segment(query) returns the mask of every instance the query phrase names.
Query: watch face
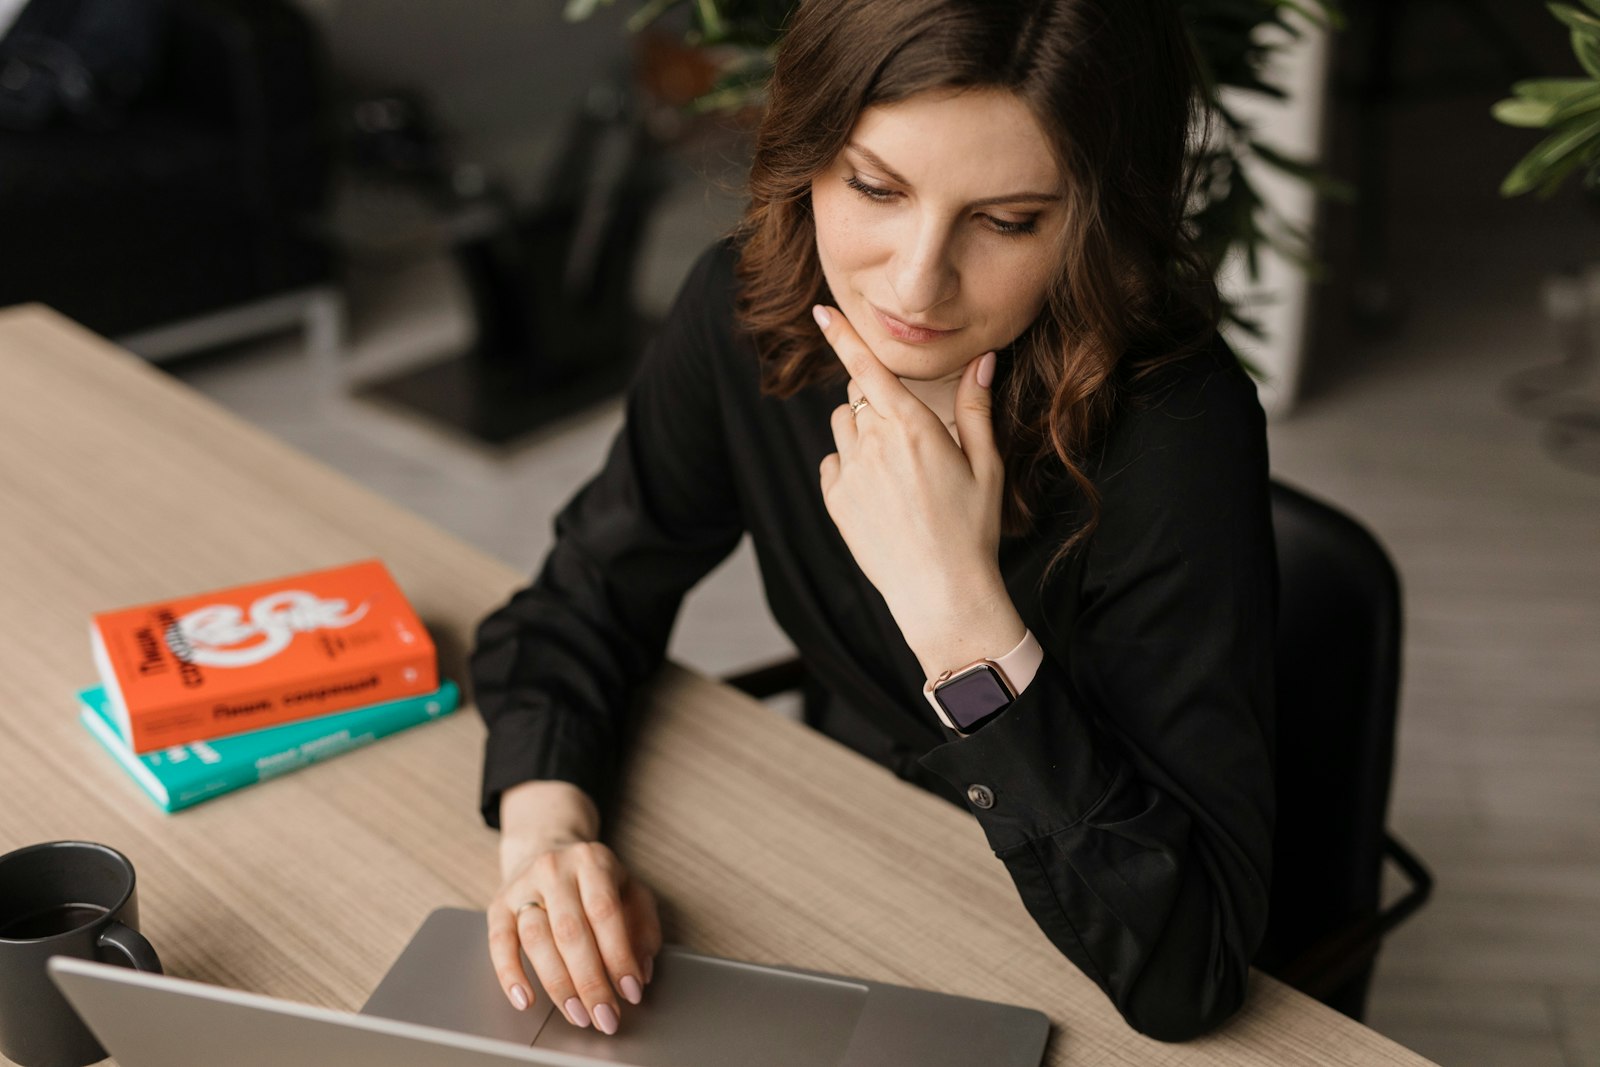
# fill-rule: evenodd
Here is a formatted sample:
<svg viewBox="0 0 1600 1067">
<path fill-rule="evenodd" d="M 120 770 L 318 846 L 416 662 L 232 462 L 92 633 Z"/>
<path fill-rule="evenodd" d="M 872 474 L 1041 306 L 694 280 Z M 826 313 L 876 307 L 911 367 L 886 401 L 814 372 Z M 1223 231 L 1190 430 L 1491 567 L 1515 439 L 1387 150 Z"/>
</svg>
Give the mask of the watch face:
<svg viewBox="0 0 1600 1067">
<path fill-rule="evenodd" d="M 958 730 L 966 731 L 974 728 L 1009 705 L 1013 698 L 991 666 L 980 665 L 936 687 L 933 694 Z"/>
</svg>

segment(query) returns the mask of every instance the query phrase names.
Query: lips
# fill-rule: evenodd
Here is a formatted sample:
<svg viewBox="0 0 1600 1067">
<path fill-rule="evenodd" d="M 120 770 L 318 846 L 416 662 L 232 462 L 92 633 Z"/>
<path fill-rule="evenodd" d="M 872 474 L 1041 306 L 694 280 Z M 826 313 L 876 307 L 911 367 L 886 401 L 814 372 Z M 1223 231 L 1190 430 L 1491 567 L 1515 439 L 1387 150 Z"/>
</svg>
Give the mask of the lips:
<svg viewBox="0 0 1600 1067">
<path fill-rule="evenodd" d="M 869 305 L 881 324 L 891 337 L 903 342 L 915 344 L 923 344 L 941 340 L 950 337 L 960 329 L 937 329 L 922 325 L 909 323 L 888 314 L 874 305 Z"/>
</svg>

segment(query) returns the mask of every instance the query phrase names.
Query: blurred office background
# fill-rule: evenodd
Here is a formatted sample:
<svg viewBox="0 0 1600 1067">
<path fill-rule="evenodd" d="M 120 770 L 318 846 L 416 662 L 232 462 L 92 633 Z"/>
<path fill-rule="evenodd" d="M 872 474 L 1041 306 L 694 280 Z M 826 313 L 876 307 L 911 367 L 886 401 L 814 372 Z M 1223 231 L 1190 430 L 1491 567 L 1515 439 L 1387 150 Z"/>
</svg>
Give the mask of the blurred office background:
<svg viewBox="0 0 1600 1067">
<path fill-rule="evenodd" d="M 737 217 L 741 137 L 728 123 L 681 120 L 669 102 L 699 77 L 691 60 L 639 48 L 621 27 L 628 5 L 568 25 L 556 0 L 222 2 L 169 0 L 170 28 L 106 125 L 13 114 L 0 143 L 0 195 L 0 302 L 42 298 L 124 342 L 242 416 L 531 575 L 550 544 L 552 514 L 599 464 L 621 417 L 616 389 L 629 367 L 592 354 L 636 350 L 699 251 Z M 1600 203 L 1570 184 L 1552 200 L 1500 199 L 1498 183 L 1538 138 L 1489 118 L 1521 62 L 1550 77 L 1578 73 L 1564 30 L 1539 3 L 1498 0 L 1348 0 L 1359 28 L 1298 45 L 1280 73 L 1299 106 L 1261 119 L 1279 143 L 1320 152 L 1330 171 L 1363 187 L 1365 207 L 1326 203 L 1312 216 L 1328 280 L 1315 286 L 1277 264 L 1253 293 L 1277 335 L 1251 350 L 1273 377 L 1264 385 L 1275 475 L 1336 504 L 1370 527 L 1395 559 L 1405 589 L 1406 635 L 1391 824 L 1436 875 L 1435 898 L 1385 943 L 1366 1021 L 1442 1064 L 1600 1065 L 1600 372 Z M 783 657 L 790 648 L 766 612 L 752 556 L 745 547 L 688 598 L 671 654 L 719 676 Z M 551 233 L 587 233 L 593 253 L 576 264 Z M 552 326 L 552 308 L 581 307 L 574 321 Z M 22 6 L 0 2 L 0 28 Z"/>
</svg>

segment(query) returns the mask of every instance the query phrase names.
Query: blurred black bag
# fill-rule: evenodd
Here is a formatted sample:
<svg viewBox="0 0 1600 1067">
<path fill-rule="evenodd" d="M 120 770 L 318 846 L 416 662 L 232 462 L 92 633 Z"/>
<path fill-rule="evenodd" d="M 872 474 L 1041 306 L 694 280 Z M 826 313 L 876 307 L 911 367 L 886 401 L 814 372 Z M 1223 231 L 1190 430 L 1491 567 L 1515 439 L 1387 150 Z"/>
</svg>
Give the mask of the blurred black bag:
<svg viewBox="0 0 1600 1067">
<path fill-rule="evenodd" d="M 44 128 L 63 118 L 85 127 L 104 128 L 114 125 L 126 105 L 138 95 L 156 70 L 163 31 L 163 0 L 30 0 L 0 42 L 0 128 L 28 131 Z"/>
</svg>

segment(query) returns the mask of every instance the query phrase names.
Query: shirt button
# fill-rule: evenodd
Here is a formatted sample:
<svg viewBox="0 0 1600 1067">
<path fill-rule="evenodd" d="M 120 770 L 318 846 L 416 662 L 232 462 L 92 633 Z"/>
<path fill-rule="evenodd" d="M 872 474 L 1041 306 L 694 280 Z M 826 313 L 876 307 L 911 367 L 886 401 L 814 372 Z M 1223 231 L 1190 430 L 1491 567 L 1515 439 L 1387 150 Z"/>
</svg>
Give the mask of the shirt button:
<svg viewBox="0 0 1600 1067">
<path fill-rule="evenodd" d="M 993 807 L 995 800 L 993 791 L 987 786 L 980 784 L 973 784 L 967 788 L 967 799 L 977 808 L 986 810 Z"/>
</svg>

